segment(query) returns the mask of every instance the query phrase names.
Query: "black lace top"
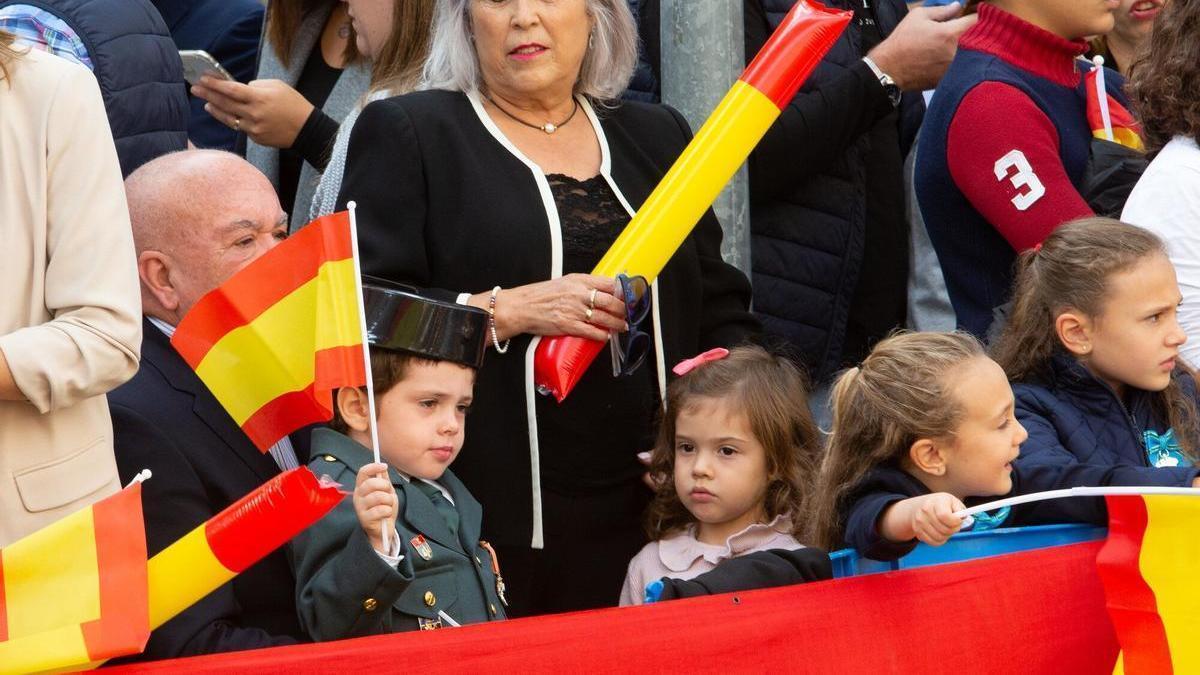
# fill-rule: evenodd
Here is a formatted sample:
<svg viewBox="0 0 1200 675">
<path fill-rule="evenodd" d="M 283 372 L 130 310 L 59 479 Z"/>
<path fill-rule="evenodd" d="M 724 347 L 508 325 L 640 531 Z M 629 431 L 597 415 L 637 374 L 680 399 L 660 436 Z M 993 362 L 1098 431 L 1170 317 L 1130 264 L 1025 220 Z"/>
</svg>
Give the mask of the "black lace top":
<svg viewBox="0 0 1200 675">
<path fill-rule="evenodd" d="M 617 379 L 613 377 L 608 347 L 596 359 L 568 398 L 559 405 L 550 397 L 539 396 L 537 404 L 543 487 L 572 494 L 611 487 L 639 478 L 643 470 L 635 455 L 652 448 L 657 408 L 659 404 L 653 351 L 635 374 Z M 631 218 L 601 175 L 581 181 L 561 174 L 551 174 L 547 176 L 559 215 L 563 245 L 563 273 L 589 273 L 628 223 Z M 647 318 L 640 328 L 647 333 L 652 331 L 651 318 Z"/>
</svg>

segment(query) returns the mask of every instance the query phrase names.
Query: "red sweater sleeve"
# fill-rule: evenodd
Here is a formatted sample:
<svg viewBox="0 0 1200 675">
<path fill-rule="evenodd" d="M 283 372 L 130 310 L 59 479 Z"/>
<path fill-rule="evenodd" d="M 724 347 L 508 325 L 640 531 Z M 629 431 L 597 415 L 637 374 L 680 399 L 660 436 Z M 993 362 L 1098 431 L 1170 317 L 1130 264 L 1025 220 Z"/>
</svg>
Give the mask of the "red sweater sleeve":
<svg viewBox="0 0 1200 675">
<path fill-rule="evenodd" d="M 954 182 L 976 210 L 1018 251 L 1033 247 L 1059 225 L 1075 218 L 1092 215 L 1092 211 L 1070 181 L 1060 158 L 1058 131 L 1046 114 L 1025 94 L 1015 87 L 1000 82 L 985 82 L 972 89 L 963 99 L 950 125 L 947 140 L 947 162 Z"/>
</svg>

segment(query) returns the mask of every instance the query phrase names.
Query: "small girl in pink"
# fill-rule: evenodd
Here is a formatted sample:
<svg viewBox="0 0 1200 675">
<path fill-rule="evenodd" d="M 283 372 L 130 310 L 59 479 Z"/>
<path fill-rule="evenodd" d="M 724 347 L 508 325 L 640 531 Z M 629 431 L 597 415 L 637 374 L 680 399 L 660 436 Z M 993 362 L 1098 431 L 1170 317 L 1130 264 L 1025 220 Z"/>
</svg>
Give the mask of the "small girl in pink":
<svg viewBox="0 0 1200 675">
<path fill-rule="evenodd" d="M 663 577 L 689 579 L 712 569 L 722 560 L 766 549 L 797 549 L 805 491 L 820 446 L 817 430 L 810 416 L 803 376 L 792 362 L 752 345 L 732 350 L 715 349 L 677 365 L 673 371 L 680 376 L 668 389 L 667 404 L 657 443 L 651 457 L 650 474 L 658 487 L 647 516 L 647 532 L 652 540 L 631 560 L 620 600 L 622 606 L 643 603 L 646 585 Z"/>
</svg>

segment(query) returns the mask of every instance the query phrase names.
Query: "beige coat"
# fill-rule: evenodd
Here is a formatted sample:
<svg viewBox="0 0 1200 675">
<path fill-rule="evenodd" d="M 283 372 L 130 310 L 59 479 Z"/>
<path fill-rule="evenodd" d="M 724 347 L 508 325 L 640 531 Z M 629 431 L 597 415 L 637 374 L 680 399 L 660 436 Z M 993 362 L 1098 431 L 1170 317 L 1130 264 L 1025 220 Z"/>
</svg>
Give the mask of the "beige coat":
<svg viewBox="0 0 1200 675">
<path fill-rule="evenodd" d="M 131 230 L 119 166 L 98 85 L 88 69 L 34 50 L 9 63 L 10 77 L 0 81 L 0 310 L 0 347 L 17 385 L 29 401 L 0 401 L 0 547 L 117 490 L 119 481 L 113 456 L 111 423 L 104 394 L 136 372 L 141 337 L 140 296 Z"/>
</svg>

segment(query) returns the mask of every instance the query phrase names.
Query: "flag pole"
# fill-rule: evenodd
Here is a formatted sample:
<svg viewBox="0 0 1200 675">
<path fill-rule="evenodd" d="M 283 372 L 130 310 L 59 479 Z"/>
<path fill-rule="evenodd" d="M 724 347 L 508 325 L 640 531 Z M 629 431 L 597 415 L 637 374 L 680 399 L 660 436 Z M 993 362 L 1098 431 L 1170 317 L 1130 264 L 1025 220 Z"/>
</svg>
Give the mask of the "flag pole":
<svg viewBox="0 0 1200 675">
<path fill-rule="evenodd" d="M 1110 142 L 1115 140 L 1113 132 L 1105 80 L 1104 65 L 1105 61 L 1103 56 L 1097 55 L 1093 60 L 1097 72 L 1096 81 L 1097 99 L 1106 137 Z"/>
<path fill-rule="evenodd" d="M 363 355 L 368 406 L 368 424 L 374 460 L 375 463 L 382 463 L 376 421 L 376 411 L 372 372 L 370 358 L 370 351 L 365 312 L 356 218 L 356 201 L 347 201 L 350 225 L 353 263 L 357 306 Z M 390 549 L 386 518 L 381 524 L 381 537 L 385 551 Z"/>
<path fill-rule="evenodd" d="M 1000 508 L 1032 502 L 1069 497 L 1089 497 L 1115 495 L 1175 495 L 1200 496 L 1200 489 L 1194 488 L 1151 486 L 1102 486 L 1098 487 L 1077 487 L 1033 493 L 998 500 L 954 512 L 955 516 L 966 517 L 982 512 L 993 511 Z"/>
</svg>

